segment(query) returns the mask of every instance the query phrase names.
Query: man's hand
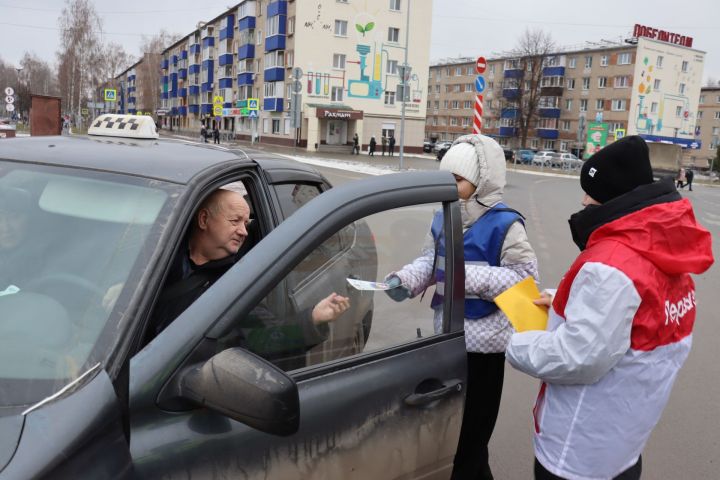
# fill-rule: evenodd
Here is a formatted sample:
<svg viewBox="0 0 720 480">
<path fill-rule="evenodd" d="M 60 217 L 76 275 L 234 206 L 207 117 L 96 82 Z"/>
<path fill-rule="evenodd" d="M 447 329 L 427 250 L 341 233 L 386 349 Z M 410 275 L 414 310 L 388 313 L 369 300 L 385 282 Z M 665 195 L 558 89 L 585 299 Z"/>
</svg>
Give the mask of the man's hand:
<svg viewBox="0 0 720 480">
<path fill-rule="evenodd" d="M 548 293 L 544 292 L 542 292 L 540 298 L 533 300 L 533 304 L 547 308 L 549 308 L 552 304 L 553 296 Z"/>
<path fill-rule="evenodd" d="M 316 304 L 312 311 L 312 320 L 315 325 L 336 320 L 341 315 L 350 307 L 350 301 L 348 297 L 344 297 L 334 292 Z"/>
</svg>

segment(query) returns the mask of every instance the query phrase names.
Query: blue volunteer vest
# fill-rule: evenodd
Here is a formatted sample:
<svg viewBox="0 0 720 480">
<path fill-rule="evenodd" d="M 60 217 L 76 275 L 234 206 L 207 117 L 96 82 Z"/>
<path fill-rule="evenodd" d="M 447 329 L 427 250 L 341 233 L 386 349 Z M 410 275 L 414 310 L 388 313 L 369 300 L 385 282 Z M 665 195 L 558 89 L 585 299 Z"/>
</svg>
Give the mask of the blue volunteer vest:
<svg viewBox="0 0 720 480">
<path fill-rule="evenodd" d="M 464 258 L 465 264 L 473 264 L 493 266 L 499 266 L 502 247 L 507 233 L 510 227 L 514 222 L 519 221 L 524 224 L 522 216 L 502 203 L 498 203 L 477 220 L 464 234 Z M 435 242 L 437 254 L 437 267 L 435 271 L 436 288 L 431 303 L 432 309 L 442 305 L 445 279 L 445 259 L 446 255 L 442 212 L 437 212 L 433 219 L 431 230 Z M 466 295 L 464 303 L 465 311 L 464 317 L 468 319 L 478 319 L 486 316 L 494 312 L 498 309 L 494 302 L 484 300 L 478 297 Z"/>
</svg>

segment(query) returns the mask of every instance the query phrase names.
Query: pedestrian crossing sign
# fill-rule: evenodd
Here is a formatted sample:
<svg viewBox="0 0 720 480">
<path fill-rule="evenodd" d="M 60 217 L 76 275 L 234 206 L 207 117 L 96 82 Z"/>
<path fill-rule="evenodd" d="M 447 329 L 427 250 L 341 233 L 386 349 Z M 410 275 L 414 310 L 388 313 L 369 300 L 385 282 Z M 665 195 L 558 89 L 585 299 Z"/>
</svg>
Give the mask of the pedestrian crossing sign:
<svg viewBox="0 0 720 480">
<path fill-rule="evenodd" d="M 248 110 L 252 111 L 256 111 L 259 110 L 259 99 L 257 98 L 249 98 L 248 101 Z"/>
<path fill-rule="evenodd" d="M 257 110 L 250 110 L 248 116 L 250 118 L 256 118 L 258 117 L 258 113 Z"/>
<path fill-rule="evenodd" d="M 117 95 L 116 89 L 104 89 L 104 100 L 109 102 L 113 102 L 116 101 L 116 93 Z"/>
</svg>

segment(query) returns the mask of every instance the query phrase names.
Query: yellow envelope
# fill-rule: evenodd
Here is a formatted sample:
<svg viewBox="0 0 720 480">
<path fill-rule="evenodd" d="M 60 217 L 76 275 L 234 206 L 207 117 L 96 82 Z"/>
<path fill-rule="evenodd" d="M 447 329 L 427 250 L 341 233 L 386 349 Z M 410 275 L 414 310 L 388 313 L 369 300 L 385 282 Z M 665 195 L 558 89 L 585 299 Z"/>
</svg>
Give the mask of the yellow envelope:
<svg viewBox="0 0 720 480">
<path fill-rule="evenodd" d="M 529 330 L 546 330 L 548 315 L 546 308 L 535 305 L 532 301 L 540 297 L 540 293 L 532 277 L 528 277 L 521 281 L 494 298 L 495 302 L 508 318 L 510 322 L 517 332 L 521 332 Z"/>
</svg>

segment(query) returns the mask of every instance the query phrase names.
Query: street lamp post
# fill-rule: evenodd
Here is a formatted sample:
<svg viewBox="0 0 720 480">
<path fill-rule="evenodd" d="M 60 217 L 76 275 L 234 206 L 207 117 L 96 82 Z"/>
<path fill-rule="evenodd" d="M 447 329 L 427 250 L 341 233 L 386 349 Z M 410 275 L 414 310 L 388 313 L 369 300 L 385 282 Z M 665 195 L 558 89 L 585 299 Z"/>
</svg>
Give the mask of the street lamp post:
<svg viewBox="0 0 720 480">
<path fill-rule="evenodd" d="M 21 73 L 24 67 L 16 67 L 15 69 L 17 72 L 17 92 L 16 96 L 18 101 L 17 104 L 17 113 L 18 119 L 22 119 L 22 106 L 25 106 L 21 102 L 21 91 L 22 93 L 21 85 L 22 87 Z"/>
<path fill-rule="evenodd" d="M 399 154 L 399 169 L 403 170 L 404 149 L 405 117 L 405 101 L 408 96 L 407 91 L 408 87 L 408 83 L 406 80 L 406 73 L 409 66 L 408 63 L 409 36 L 410 18 L 410 5 L 411 1 L 407 0 L 406 5 L 407 5 L 406 20 L 406 28 L 404 56 L 404 60 L 402 72 L 402 93 L 400 137 Z"/>
</svg>

